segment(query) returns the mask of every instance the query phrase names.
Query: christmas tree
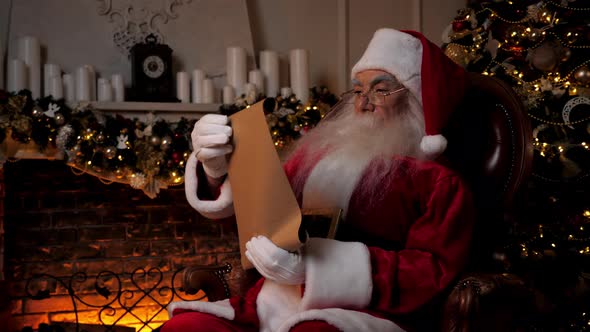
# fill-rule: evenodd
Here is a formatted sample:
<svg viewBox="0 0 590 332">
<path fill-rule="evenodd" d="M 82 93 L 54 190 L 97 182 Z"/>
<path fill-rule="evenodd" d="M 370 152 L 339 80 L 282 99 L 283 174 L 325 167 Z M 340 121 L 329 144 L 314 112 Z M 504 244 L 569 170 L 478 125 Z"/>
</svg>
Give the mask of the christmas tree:
<svg viewBox="0 0 590 332">
<path fill-rule="evenodd" d="M 534 151 L 533 174 L 529 190 L 525 217 L 514 225 L 506 244 L 509 270 L 527 276 L 546 293 L 556 307 L 552 312 L 559 318 L 555 329 L 582 331 L 590 328 L 590 311 L 587 281 L 590 277 L 590 112 L 590 0 L 509 0 L 477 1 L 471 0 L 466 8 L 461 9 L 443 34 L 443 49 L 450 58 L 468 70 L 498 77 L 513 87 L 527 108 L 532 127 Z"/>
</svg>

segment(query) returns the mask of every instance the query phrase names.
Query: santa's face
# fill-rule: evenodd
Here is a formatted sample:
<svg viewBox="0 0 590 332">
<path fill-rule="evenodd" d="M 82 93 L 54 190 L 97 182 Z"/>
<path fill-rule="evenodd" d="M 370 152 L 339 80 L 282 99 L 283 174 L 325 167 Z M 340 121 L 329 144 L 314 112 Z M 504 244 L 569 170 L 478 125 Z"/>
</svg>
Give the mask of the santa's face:
<svg viewBox="0 0 590 332">
<path fill-rule="evenodd" d="M 357 73 L 352 81 L 354 97 L 355 112 L 360 113 L 370 112 L 383 120 L 387 121 L 395 117 L 401 103 L 407 99 L 404 95 L 408 91 L 402 84 L 398 82 L 394 76 L 387 72 L 382 70 L 365 70 Z"/>
<path fill-rule="evenodd" d="M 370 200 L 377 201 L 382 193 L 380 183 L 398 165 L 393 156 L 420 157 L 419 144 L 424 132 L 424 122 L 420 106 L 407 90 L 401 86 L 393 76 L 381 70 L 367 70 L 358 73 L 353 81 L 355 94 L 347 95 L 344 103 L 339 103 L 319 125 L 304 136 L 298 143 L 305 153 L 298 163 L 297 170 L 292 185 L 303 193 L 303 203 L 305 207 L 314 208 L 339 207 L 346 211 L 351 196 L 362 178 L 362 185 L 359 192 Z M 367 168 L 374 160 L 381 166 L 366 172 Z"/>
</svg>

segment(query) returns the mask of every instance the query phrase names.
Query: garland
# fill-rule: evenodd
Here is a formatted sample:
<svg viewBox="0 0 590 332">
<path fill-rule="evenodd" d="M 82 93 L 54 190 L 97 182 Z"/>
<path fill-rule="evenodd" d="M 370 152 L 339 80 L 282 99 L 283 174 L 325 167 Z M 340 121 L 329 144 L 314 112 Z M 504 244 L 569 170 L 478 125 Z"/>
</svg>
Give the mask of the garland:
<svg viewBox="0 0 590 332">
<path fill-rule="evenodd" d="M 285 147 L 312 128 L 328 113 L 332 106 L 336 104 L 338 98 L 325 87 L 315 87 L 310 89 L 310 96 L 309 101 L 304 105 L 293 93 L 289 96 L 283 96 L 279 95 L 274 98 L 267 98 L 262 95 L 243 95 L 237 99 L 235 104 L 231 105 L 222 105 L 219 110 L 221 114 L 230 115 L 243 109 L 247 108 L 264 99 L 263 107 L 269 129 L 276 148 L 281 149 Z"/>
<path fill-rule="evenodd" d="M 34 100 L 27 89 L 13 94 L 0 89 L 0 144 L 7 140 L 12 140 L 18 143 L 34 145 L 38 151 L 49 155 L 53 151 L 61 152 L 66 163 L 80 174 L 89 174 L 97 177 L 106 183 L 116 182 L 128 184 L 152 198 L 156 197 L 160 189 L 183 183 L 185 164 L 191 151 L 190 134 L 196 120 L 181 118 L 178 122 L 172 123 L 162 120 L 155 121 L 150 113 L 146 122 L 117 115 L 104 114 L 88 105 L 80 105 L 74 109 L 70 108 L 63 99 L 57 100 L 47 97 Z M 317 124 L 336 101 L 336 97 L 325 88 L 311 88 L 311 99 L 305 106 L 293 95 L 288 98 L 268 98 L 264 103 L 270 130 L 277 149 L 281 149 Z M 238 99 L 235 105 L 222 106 L 222 113 L 241 110 L 265 98 L 259 96 L 253 99 Z M 0 161 L 15 157 L 6 155 L 6 151 L 0 151 Z"/>
</svg>

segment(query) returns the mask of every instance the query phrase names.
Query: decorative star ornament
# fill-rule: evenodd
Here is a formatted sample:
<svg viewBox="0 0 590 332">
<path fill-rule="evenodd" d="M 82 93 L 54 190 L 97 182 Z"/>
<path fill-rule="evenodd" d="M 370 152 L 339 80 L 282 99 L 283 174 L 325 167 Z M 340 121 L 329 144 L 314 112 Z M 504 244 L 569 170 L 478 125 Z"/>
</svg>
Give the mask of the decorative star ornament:
<svg viewBox="0 0 590 332">
<path fill-rule="evenodd" d="M 44 112 L 44 115 L 49 116 L 47 117 L 54 118 L 55 116 L 55 112 L 56 112 L 60 110 L 60 106 L 56 104 L 52 103 L 50 103 L 47 111 Z"/>
</svg>

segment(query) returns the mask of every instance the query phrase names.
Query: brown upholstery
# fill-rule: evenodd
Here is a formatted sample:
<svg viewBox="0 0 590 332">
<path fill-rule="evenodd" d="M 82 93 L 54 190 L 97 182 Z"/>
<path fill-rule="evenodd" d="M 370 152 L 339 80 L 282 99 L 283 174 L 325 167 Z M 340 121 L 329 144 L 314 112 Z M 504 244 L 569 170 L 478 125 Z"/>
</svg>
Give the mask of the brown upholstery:
<svg viewBox="0 0 590 332">
<path fill-rule="evenodd" d="M 506 230 L 518 217 L 532 165 L 533 153 L 531 128 L 524 105 L 511 87 L 499 79 L 470 72 L 470 88 L 463 104 L 451 120 L 445 134 L 449 141 L 446 156 L 451 166 L 466 178 L 473 191 L 478 213 L 471 262 L 467 272 L 461 278 L 448 296 L 445 311 L 443 331 L 513 331 L 535 312 L 535 293 L 526 286 L 523 280 L 511 274 L 501 273 L 501 265 L 493 256 L 503 243 Z"/>
<path fill-rule="evenodd" d="M 448 147 L 445 155 L 451 167 L 457 170 L 467 180 L 473 192 L 478 214 L 475 235 L 475 244 L 471 261 L 479 270 L 482 265 L 489 264 L 493 253 L 502 242 L 502 238 L 513 219 L 517 218 L 524 188 L 530 175 L 533 155 L 531 128 L 524 105 L 512 88 L 499 79 L 470 72 L 470 84 L 467 95 L 462 105 L 454 114 L 444 132 L 448 140 Z"/>
<path fill-rule="evenodd" d="M 528 120 L 526 109 L 512 88 L 497 78 L 470 72 L 470 86 L 464 103 L 451 119 L 449 127 L 444 131 L 449 143 L 445 154 L 451 163 L 471 184 L 477 198 L 504 210 L 513 210 L 513 204 L 518 192 L 530 176 L 533 155 L 531 127 Z"/>
<path fill-rule="evenodd" d="M 494 246 L 498 244 L 505 225 L 518 215 L 518 203 L 531 171 L 532 157 L 532 134 L 526 111 L 520 100 L 510 86 L 496 78 L 470 72 L 470 88 L 464 102 L 454 115 L 444 133 L 448 140 L 448 148 L 444 156 L 449 165 L 463 175 L 472 188 L 478 210 L 478 216 L 472 262 L 491 262 Z M 443 327 L 445 331 L 511 331 L 521 321 L 519 316 L 532 307 L 532 293 L 518 277 L 504 273 L 490 272 L 491 268 L 482 264 L 472 264 L 451 291 L 444 309 Z M 199 267 L 187 268 L 185 275 L 185 289 L 206 289 L 210 291 L 209 300 L 219 299 L 227 296 L 227 288 L 210 275 L 223 276 L 208 268 L 204 272 L 196 273 Z"/>
</svg>

